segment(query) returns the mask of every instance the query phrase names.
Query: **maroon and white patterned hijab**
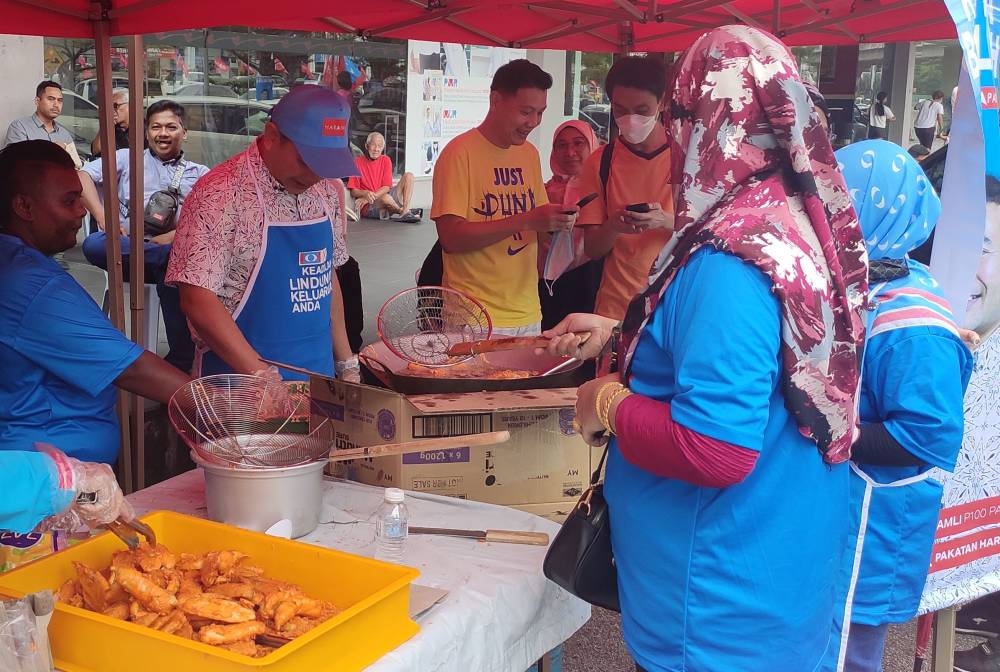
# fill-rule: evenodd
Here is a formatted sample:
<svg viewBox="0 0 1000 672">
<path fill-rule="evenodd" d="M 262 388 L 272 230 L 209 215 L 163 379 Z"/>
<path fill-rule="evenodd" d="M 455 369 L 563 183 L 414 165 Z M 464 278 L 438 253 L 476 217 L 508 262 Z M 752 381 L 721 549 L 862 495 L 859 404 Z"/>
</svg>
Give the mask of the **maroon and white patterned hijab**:
<svg viewBox="0 0 1000 672">
<path fill-rule="evenodd" d="M 780 304 L 782 323 L 782 383 L 785 402 L 804 436 L 814 441 L 828 463 L 846 462 L 857 433 L 857 394 L 864 329 L 861 309 L 867 294 L 867 259 L 860 227 L 826 132 L 820 124 L 791 53 L 777 39 L 762 31 L 742 25 L 714 29 L 700 37 L 677 62 L 671 109 L 672 158 L 675 187 L 675 233 L 654 263 L 647 292 L 633 303 L 623 329 L 639 333 L 677 271 L 698 248 L 707 244 L 752 263 L 769 277 Z M 628 366 L 637 340 L 631 337 L 625 361 Z"/>
</svg>

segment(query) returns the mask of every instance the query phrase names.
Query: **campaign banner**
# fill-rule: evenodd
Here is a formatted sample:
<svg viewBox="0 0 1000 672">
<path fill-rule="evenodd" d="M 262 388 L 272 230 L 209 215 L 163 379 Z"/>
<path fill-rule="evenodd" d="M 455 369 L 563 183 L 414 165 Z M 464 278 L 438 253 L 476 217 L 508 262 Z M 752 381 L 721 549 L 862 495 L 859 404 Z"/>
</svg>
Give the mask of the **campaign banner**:
<svg viewBox="0 0 1000 672">
<path fill-rule="evenodd" d="M 479 125 L 488 112 L 490 87 L 495 70 L 511 60 L 526 57 L 527 50 L 411 40 L 408 45 L 407 109 L 406 124 L 406 171 L 418 176 L 431 176 L 439 153 L 451 139 Z"/>
<path fill-rule="evenodd" d="M 932 550 L 930 569 L 919 611 L 925 613 L 964 604 L 989 593 L 1000 591 L 1000 329 L 1000 195 L 1000 129 L 996 87 L 1000 49 L 1000 19 L 993 0 L 945 0 L 955 24 L 964 54 L 963 70 L 953 105 L 953 119 L 948 148 L 949 159 L 946 166 L 942 191 L 942 214 L 937 226 L 931 268 L 950 301 L 960 324 L 977 332 L 982 341 L 974 351 L 975 367 L 965 398 L 965 426 L 962 448 L 953 474 L 937 470 L 933 475 L 944 484 L 943 504 Z"/>
</svg>

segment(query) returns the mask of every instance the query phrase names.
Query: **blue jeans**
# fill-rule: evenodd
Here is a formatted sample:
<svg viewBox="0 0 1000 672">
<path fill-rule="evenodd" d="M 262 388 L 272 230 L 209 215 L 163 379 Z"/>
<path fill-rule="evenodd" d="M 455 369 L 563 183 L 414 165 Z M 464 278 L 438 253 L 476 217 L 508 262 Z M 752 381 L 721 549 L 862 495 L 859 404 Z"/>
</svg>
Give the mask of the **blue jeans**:
<svg viewBox="0 0 1000 672">
<path fill-rule="evenodd" d="M 158 245 L 147 241 L 144 245 L 145 272 L 144 282 L 151 284 L 156 284 L 169 350 L 164 360 L 185 372 L 191 372 L 194 355 L 194 346 L 186 318 L 181 310 L 178 289 L 164 285 L 164 281 L 171 245 Z M 107 271 L 106 242 L 106 233 L 98 231 L 87 236 L 84 240 L 82 250 L 88 262 Z M 127 282 L 129 271 L 129 236 L 121 236 L 123 271 Z M 149 335 L 153 340 L 156 335 Z"/>
<path fill-rule="evenodd" d="M 871 626 L 851 623 L 846 649 L 844 672 L 882 672 L 882 661 L 888 625 Z"/>
</svg>

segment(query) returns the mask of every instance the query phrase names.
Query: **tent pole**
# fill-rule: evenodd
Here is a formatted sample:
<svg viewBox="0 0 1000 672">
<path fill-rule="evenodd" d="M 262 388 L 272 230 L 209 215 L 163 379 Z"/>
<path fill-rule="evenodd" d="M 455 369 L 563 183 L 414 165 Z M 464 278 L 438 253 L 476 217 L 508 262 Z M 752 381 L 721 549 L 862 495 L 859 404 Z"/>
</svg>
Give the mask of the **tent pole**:
<svg viewBox="0 0 1000 672">
<path fill-rule="evenodd" d="M 772 34 L 777 36 L 780 32 L 781 28 L 781 0 L 774 0 L 773 4 L 772 25 Z"/>
<path fill-rule="evenodd" d="M 98 97 L 98 118 L 102 149 L 102 173 L 104 177 L 104 198 L 106 242 L 108 274 L 109 318 L 116 328 L 125 332 L 124 293 L 120 239 L 118 234 L 120 226 L 118 199 L 118 185 L 114 135 L 109 112 L 112 105 L 112 89 L 110 23 L 107 16 L 111 4 L 110 0 L 98 0 L 92 3 L 97 73 Z M 129 426 L 128 393 L 121 391 L 118 398 L 117 412 L 120 425 L 121 449 L 119 456 L 119 478 L 126 493 L 131 492 L 133 485 L 133 470 Z"/>
<path fill-rule="evenodd" d="M 129 106 L 130 116 L 129 135 L 130 189 L 129 202 L 134 205 L 130 209 L 130 266 L 130 291 L 132 339 L 143 348 L 150 346 L 155 354 L 158 335 L 146 333 L 148 307 L 145 303 L 144 278 L 144 162 L 143 139 L 145 129 L 143 109 L 146 59 L 142 35 L 132 35 L 128 44 L 129 72 Z M 144 442 L 145 424 L 144 419 L 145 399 L 133 393 L 130 397 L 130 435 L 135 457 L 134 485 L 137 490 L 145 487 L 145 451 Z"/>
</svg>

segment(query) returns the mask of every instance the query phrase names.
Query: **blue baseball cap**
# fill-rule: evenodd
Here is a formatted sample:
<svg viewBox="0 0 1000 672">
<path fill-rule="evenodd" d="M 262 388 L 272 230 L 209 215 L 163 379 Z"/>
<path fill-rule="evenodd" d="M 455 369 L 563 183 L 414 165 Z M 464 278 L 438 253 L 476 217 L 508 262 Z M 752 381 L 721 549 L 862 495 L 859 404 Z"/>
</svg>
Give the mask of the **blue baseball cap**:
<svg viewBox="0 0 1000 672">
<path fill-rule="evenodd" d="M 346 98 L 320 85 L 300 85 L 282 97 L 272 109 L 271 118 L 278 127 L 282 135 L 291 140 L 304 162 L 321 178 L 337 178 L 359 175 L 350 146 L 348 126 L 351 110 Z"/>
</svg>

